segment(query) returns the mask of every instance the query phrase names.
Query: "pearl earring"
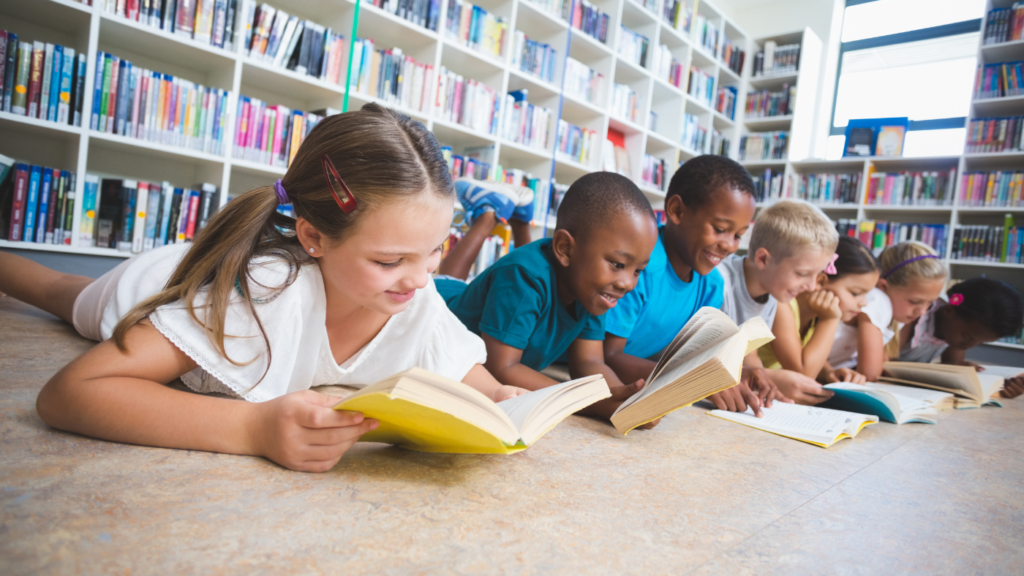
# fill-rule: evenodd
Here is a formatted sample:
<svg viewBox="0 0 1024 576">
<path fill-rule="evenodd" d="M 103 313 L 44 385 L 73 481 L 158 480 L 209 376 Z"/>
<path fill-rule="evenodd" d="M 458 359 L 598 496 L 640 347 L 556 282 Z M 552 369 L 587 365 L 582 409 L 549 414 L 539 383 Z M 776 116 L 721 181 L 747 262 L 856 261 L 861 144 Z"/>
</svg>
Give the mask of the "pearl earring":
<svg viewBox="0 0 1024 576">
<path fill-rule="evenodd" d="M 312 247 L 309 248 L 309 253 L 314 253 L 314 248 Z"/>
</svg>

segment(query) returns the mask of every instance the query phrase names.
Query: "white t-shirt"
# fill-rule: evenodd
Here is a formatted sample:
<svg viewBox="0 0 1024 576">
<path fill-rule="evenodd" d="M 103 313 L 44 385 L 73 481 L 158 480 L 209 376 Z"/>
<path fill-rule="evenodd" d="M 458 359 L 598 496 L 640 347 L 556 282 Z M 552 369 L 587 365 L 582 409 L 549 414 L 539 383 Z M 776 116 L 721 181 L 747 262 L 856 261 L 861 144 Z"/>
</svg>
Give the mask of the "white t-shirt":
<svg viewBox="0 0 1024 576">
<path fill-rule="evenodd" d="M 935 337 L 935 314 L 947 302 L 941 295 L 931 305 L 927 311 L 923 314 L 914 327 L 914 332 L 909 342 L 901 343 L 901 348 L 898 360 L 902 362 L 918 362 L 929 363 L 942 354 L 948 346 L 947 342 Z"/>
<path fill-rule="evenodd" d="M 722 275 L 724 282 L 722 311 L 735 321 L 739 325 L 751 318 L 760 315 L 771 329 L 772 327 L 778 304 L 776 299 L 769 294 L 766 301 L 762 303 L 755 301 L 750 295 L 745 282 L 745 275 L 743 267 L 744 257 L 734 254 L 722 261 L 716 268 Z"/>
<path fill-rule="evenodd" d="M 855 368 L 857 364 L 858 348 L 858 327 L 841 322 L 838 327 L 828 359 L 833 368 Z M 867 294 L 866 304 L 861 310 L 881 332 L 883 337 L 883 347 L 895 336 L 895 332 L 890 328 L 893 312 L 891 301 L 885 292 L 875 287 Z"/>
<path fill-rule="evenodd" d="M 244 365 L 233 365 L 213 346 L 204 329 L 190 315 L 182 300 L 160 307 L 150 315 L 150 321 L 167 338 L 200 366 L 181 377 L 182 381 L 196 392 L 218 392 L 259 402 L 327 383 L 363 387 L 415 366 L 460 381 L 474 365 L 486 362 L 486 351 L 482 339 L 471 332 L 450 312 L 431 280 L 424 289 L 418 290 L 405 310 L 391 317 L 380 332 L 364 347 L 339 366 L 333 358 L 326 329 L 326 300 L 320 267 L 312 263 L 299 267 L 294 282 L 275 297 L 274 287 L 282 285 L 290 273 L 289 265 L 281 259 L 267 257 L 253 261 L 250 285 L 255 306 L 270 344 L 269 370 L 266 344 L 242 297 L 237 291 L 233 292 L 225 322 L 225 348 L 229 358 Z M 120 318 L 141 301 L 161 290 L 190 245 L 175 244 L 146 252 L 131 261 L 104 310 L 100 333 L 108 339 Z M 205 289 L 197 295 L 195 311 L 201 321 L 204 317 Z"/>
</svg>

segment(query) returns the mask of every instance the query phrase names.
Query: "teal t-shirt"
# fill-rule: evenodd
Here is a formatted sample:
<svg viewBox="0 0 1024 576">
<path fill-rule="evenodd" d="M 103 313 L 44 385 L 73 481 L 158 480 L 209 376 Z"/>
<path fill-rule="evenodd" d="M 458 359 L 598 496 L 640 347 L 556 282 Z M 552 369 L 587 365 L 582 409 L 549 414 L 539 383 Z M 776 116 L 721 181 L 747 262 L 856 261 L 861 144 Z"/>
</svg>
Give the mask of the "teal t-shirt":
<svg viewBox="0 0 1024 576">
<path fill-rule="evenodd" d="M 457 280 L 439 279 L 435 281 L 438 290 L 454 314 L 474 333 L 488 335 L 507 345 L 523 350 L 521 363 L 535 370 L 541 370 L 563 356 L 575 339 L 603 340 L 605 331 L 603 316 L 592 316 L 577 300 L 567 307 L 562 304 L 557 291 L 554 260 L 550 250 L 551 240 L 546 238 L 518 248 L 489 267 L 468 285 Z"/>
<path fill-rule="evenodd" d="M 662 351 L 701 307 L 708 306 L 720 309 L 723 302 L 724 282 L 720 273 L 714 269 L 706 277 L 693 272 L 690 282 L 685 282 L 679 278 L 669 261 L 662 239 L 664 228 L 659 229 L 659 237 L 647 267 L 641 275 L 635 289 L 623 297 L 606 315 L 606 332 L 628 340 L 623 352 L 642 358 L 649 358 Z"/>
</svg>

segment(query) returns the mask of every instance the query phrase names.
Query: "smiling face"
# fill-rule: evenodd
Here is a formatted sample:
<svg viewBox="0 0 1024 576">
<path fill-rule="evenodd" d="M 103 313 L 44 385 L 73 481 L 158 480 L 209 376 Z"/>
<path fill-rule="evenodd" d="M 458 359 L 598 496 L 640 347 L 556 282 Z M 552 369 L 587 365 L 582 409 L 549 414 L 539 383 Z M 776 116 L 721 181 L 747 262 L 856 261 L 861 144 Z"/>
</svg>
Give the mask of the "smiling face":
<svg viewBox="0 0 1024 576">
<path fill-rule="evenodd" d="M 720 261 L 738 250 L 740 239 L 749 227 L 755 212 L 755 205 L 753 196 L 735 188 L 724 186 L 714 192 L 705 203 L 695 208 L 687 207 L 678 195 L 671 196 L 666 203 L 666 223 L 664 240 L 670 260 L 678 272 L 680 263 L 703 276 L 709 274 Z"/>
<path fill-rule="evenodd" d="M 329 302 L 335 300 L 362 307 L 389 316 L 404 311 L 417 290 L 426 286 L 432 273 L 437 269 L 441 258 L 441 245 L 447 237 L 453 213 L 453 200 L 439 197 L 431 192 L 424 192 L 409 199 L 384 205 L 361 216 L 357 226 L 341 241 L 328 239 L 316 232 L 309 223 L 301 220 L 297 226 L 300 239 L 307 250 L 313 246 L 323 276 Z"/>
<path fill-rule="evenodd" d="M 657 228 L 652 218 L 648 215 L 629 212 L 619 212 L 604 225 L 596 226 L 583 239 L 575 239 L 566 230 L 558 230 L 552 244 L 552 250 L 561 267 L 558 271 L 559 292 L 564 304 L 577 299 L 590 314 L 601 315 L 615 306 L 620 298 L 635 288 L 640 273 L 646 266 L 657 240 Z"/>
<path fill-rule="evenodd" d="M 921 279 L 911 282 L 905 286 L 893 286 L 883 279 L 878 282 L 878 287 L 887 293 L 892 303 L 894 320 L 906 324 L 918 319 L 928 310 L 934 300 L 938 298 L 945 286 L 945 279 Z"/>
<path fill-rule="evenodd" d="M 822 287 L 838 297 L 842 314 L 841 321 L 846 322 L 852 321 L 866 304 L 867 295 L 875 286 L 879 278 L 879 272 L 871 272 L 860 274 L 849 274 L 830 281 L 825 281 Z"/>
<path fill-rule="evenodd" d="M 781 304 L 785 304 L 801 293 L 815 289 L 818 275 L 830 262 L 833 253 L 824 251 L 816 247 L 801 247 L 785 258 L 774 259 L 765 248 L 759 248 L 754 256 L 754 263 L 758 271 L 758 283 Z"/>
</svg>

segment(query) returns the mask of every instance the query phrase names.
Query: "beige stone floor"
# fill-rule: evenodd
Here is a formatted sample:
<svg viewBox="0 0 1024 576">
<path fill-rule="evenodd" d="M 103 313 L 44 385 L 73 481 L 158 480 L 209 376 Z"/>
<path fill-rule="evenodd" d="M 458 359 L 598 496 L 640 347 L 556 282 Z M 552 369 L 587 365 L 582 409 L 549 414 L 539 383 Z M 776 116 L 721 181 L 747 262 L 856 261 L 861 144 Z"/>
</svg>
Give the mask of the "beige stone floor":
<svg viewBox="0 0 1024 576">
<path fill-rule="evenodd" d="M 709 417 L 695 407 L 668 416 L 656 430 L 617 438 L 608 425 L 573 416 L 525 452 L 508 457 L 424 454 L 378 445 L 357 445 L 331 473 L 297 474 L 258 458 L 120 445 L 56 431 L 41 423 L 33 408 L 37 391 L 58 368 L 90 345 L 57 319 L 7 298 L 0 298 L 0 574 L 418 574 L 435 573 L 852 574 L 873 573 L 1024 574 L 1024 400 L 1009 401 L 1007 407 L 944 413 L 938 426 L 879 424 L 827 450 Z"/>
</svg>

